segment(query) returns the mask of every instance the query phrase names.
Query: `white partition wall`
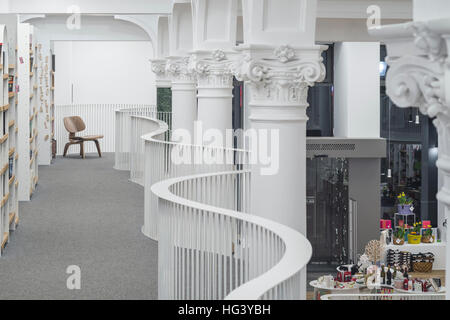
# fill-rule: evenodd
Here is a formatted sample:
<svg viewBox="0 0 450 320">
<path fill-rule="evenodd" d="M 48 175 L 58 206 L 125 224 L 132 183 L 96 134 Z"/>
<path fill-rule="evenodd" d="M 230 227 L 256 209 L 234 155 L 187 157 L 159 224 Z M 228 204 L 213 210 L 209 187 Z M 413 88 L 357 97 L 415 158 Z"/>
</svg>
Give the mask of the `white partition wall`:
<svg viewBox="0 0 450 320">
<path fill-rule="evenodd" d="M 37 104 L 38 100 L 37 91 L 38 87 L 37 80 L 36 44 L 35 31 L 34 27 L 27 23 L 19 23 L 18 28 L 18 83 L 19 87 L 18 98 L 18 127 L 20 128 L 18 134 L 18 149 L 19 157 L 18 161 L 19 171 L 19 201 L 29 201 L 32 194 L 35 190 L 38 179 L 38 163 L 36 159 L 38 152 L 37 146 L 38 126 L 37 126 L 39 114 Z"/>
<path fill-rule="evenodd" d="M 380 59 L 380 46 L 379 42 L 340 42 L 335 44 L 334 71 L 334 135 L 339 137 L 358 138 L 378 138 L 380 135 L 380 86 L 379 65 Z"/>
</svg>

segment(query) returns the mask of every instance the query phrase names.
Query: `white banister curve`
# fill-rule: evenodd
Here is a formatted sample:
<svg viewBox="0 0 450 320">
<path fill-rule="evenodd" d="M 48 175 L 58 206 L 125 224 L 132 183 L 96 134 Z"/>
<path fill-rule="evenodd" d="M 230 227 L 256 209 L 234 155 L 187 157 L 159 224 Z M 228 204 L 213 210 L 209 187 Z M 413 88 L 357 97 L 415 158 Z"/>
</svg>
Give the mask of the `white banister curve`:
<svg viewBox="0 0 450 320">
<path fill-rule="evenodd" d="M 158 294 L 160 299 L 229 299 L 233 300 L 276 299 L 304 299 L 301 288 L 306 286 L 300 274 L 311 258 L 312 250 L 310 243 L 303 235 L 287 226 L 250 214 L 250 188 L 249 151 L 237 149 L 185 144 L 169 141 L 170 127 L 158 114 L 125 110 L 117 110 L 116 115 L 116 169 L 130 170 L 130 180 L 145 186 L 145 208 L 143 234 L 158 241 Z M 222 163 L 196 163 L 197 155 L 227 159 Z M 193 162 L 176 164 L 171 157 L 173 152 L 178 152 Z"/>
<path fill-rule="evenodd" d="M 196 175 L 171 179 L 159 182 L 151 187 L 152 192 L 160 198 L 175 204 L 178 208 L 183 207 L 219 215 L 251 224 L 253 228 L 257 226 L 261 228 L 263 233 L 271 232 L 282 241 L 284 248 L 281 259 L 271 268 L 249 281 L 236 288 L 226 295 L 225 299 L 232 300 L 253 300 L 265 298 L 292 299 L 298 299 L 300 293 L 299 286 L 301 285 L 299 275 L 300 271 L 306 266 L 312 255 L 312 248 L 308 240 L 298 232 L 288 227 L 273 221 L 247 213 L 243 213 L 213 206 L 189 200 L 176 195 L 170 190 L 174 185 L 181 183 L 208 177 L 216 177 L 227 174 L 235 174 L 248 172 L 250 171 L 237 171 L 235 172 L 226 172 Z M 263 249 L 271 250 L 269 245 Z M 218 228 L 213 232 L 222 232 Z"/>
</svg>

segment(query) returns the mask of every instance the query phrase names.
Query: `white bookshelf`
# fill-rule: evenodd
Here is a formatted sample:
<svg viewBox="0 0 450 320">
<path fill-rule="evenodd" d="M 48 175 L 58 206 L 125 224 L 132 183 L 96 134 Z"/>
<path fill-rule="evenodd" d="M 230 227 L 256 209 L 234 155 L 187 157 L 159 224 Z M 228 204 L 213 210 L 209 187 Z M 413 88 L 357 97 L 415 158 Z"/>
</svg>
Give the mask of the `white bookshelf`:
<svg viewBox="0 0 450 320">
<path fill-rule="evenodd" d="M 37 50 L 38 46 L 36 42 L 35 28 L 27 23 L 18 23 L 18 35 L 17 39 L 18 43 L 18 82 L 19 88 L 18 97 L 19 101 L 18 106 L 18 126 L 20 129 L 18 133 L 18 152 L 20 156 L 18 160 L 19 176 L 19 201 L 29 201 L 36 188 L 38 180 L 38 163 L 37 159 L 38 153 L 38 133 L 39 103 L 40 97 L 38 94 L 38 67 Z"/>
<path fill-rule="evenodd" d="M 38 88 L 39 102 L 38 137 L 38 165 L 50 165 L 52 161 L 52 141 L 54 134 L 52 128 L 54 128 L 54 93 L 54 74 L 52 71 L 52 55 L 49 41 L 43 41 L 43 44 L 39 43 L 37 49 L 38 71 Z"/>
<path fill-rule="evenodd" d="M 0 216 L 1 244 L 0 256 L 10 239 L 10 231 L 15 230 L 19 222 L 19 211 L 17 191 L 18 191 L 17 166 L 17 128 L 16 81 L 16 53 L 15 48 L 10 47 L 8 43 L 7 30 L 6 26 L 0 24 L 0 42 L 2 45 L 0 56 L 0 72 L 2 84 L 0 87 L 0 127 L 0 178 L 1 212 Z"/>
</svg>

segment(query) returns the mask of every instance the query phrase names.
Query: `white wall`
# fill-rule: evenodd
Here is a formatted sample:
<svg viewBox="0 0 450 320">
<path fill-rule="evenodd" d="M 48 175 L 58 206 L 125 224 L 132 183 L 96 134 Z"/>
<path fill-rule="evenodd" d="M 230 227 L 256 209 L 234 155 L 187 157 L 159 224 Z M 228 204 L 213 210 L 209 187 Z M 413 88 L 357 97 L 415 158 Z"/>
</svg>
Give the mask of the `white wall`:
<svg viewBox="0 0 450 320">
<path fill-rule="evenodd" d="M 335 44 L 334 55 L 334 135 L 339 137 L 360 138 L 376 138 L 380 137 L 380 80 L 379 74 L 380 46 L 379 42 L 342 42 Z"/>
<path fill-rule="evenodd" d="M 73 104 L 156 104 L 155 92 L 151 88 L 155 86 L 154 74 L 151 70 L 149 61 L 152 57 L 152 44 L 148 41 L 54 41 L 54 50 L 56 55 L 55 90 L 55 105 L 75 103 Z M 72 98 L 72 84 L 73 86 L 73 101 Z"/>
</svg>

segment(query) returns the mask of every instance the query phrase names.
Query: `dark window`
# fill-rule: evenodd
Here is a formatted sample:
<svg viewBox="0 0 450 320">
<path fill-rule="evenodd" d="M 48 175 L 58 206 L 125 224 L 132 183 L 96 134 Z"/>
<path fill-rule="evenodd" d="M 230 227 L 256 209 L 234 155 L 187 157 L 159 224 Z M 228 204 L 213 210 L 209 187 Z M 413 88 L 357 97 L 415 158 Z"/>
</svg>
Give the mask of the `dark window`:
<svg viewBox="0 0 450 320">
<path fill-rule="evenodd" d="M 323 60 L 326 70 L 326 76 L 323 82 L 319 83 L 316 83 L 314 87 L 309 88 L 308 95 L 308 100 L 309 106 L 307 109 L 307 115 L 309 119 L 307 123 L 307 136 L 333 136 L 333 53 L 334 46 L 331 44 L 327 50 L 322 53 Z"/>
</svg>

